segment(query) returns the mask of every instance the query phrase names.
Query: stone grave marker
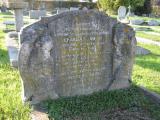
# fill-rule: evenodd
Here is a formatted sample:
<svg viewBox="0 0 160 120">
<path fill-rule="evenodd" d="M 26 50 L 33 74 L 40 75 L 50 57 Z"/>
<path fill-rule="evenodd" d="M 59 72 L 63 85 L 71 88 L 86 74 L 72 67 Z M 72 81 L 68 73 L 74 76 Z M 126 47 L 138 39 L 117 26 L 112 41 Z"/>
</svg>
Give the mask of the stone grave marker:
<svg viewBox="0 0 160 120">
<path fill-rule="evenodd" d="M 29 14 L 30 19 L 39 19 L 41 17 L 45 17 L 46 15 L 46 10 L 31 10 L 30 9 Z"/>
<path fill-rule="evenodd" d="M 22 1 L 24 0 L 5 0 L 4 2 L 8 8 L 13 9 L 14 9 L 15 17 L 16 31 L 19 32 L 20 32 L 20 31 L 24 24 L 23 19 L 23 9 L 27 8 L 28 4 L 29 3 Z"/>
<path fill-rule="evenodd" d="M 23 28 L 20 35 L 21 42 L 21 46 L 19 54 L 19 68 L 21 76 L 23 81 L 24 91 L 24 100 L 29 101 L 33 104 L 49 99 L 56 99 L 60 97 L 66 97 L 80 95 L 86 95 L 103 89 L 110 90 L 125 88 L 130 87 L 131 74 L 132 70 L 133 60 L 135 53 L 136 42 L 135 37 L 135 33 L 132 28 L 126 25 L 121 23 L 117 23 L 117 20 L 111 18 L 103 13 L 96 11 L 91 10 L 87 11 L 79 10 L 81 11 L 72 11 L 59 14 L 54 16 L 41 18 L 41 20 L 27 27 Z"/>
<path fill-rule="evenodd" d="M 120 20 L 120 21 L 126 18 L 126 15 L 127 11 L 125 6 L 120 6 L 118 9 L 118 20 Z"/>
</svg>

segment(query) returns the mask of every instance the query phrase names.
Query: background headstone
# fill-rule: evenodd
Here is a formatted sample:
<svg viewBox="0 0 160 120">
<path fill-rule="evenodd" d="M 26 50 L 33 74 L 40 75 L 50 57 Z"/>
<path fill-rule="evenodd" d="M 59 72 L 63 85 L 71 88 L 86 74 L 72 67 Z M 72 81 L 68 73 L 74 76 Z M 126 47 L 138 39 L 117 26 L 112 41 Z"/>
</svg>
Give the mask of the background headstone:
<svg viewBox="0 0 160 120">
<path fill-rule="evenodd" d="M 160 24 L 160 22 L 159 22 L 155 20 L 149 20 L 148 23 L 149 26 L 159 26 Z"/>
<path fill-rule="evenodd" d="M 135 34 L 132 28 L 124 24 L 118 24 L 116 20 L 107 16 L 103 13 L 96 11 L 85 11 L 72 11 L 59 14 L 51 17 L 43 18 L 39 21 L 23 29 L 20 36 L 21 40 L 21 46 L 19 54 L 19 68 L 21 76 L 23 81 L 24 91 L 24 99 L 27 101 L 31 101 L 33 104 L 47 99 L 55 99 L 62 96 L 71 96 L 89 94 L 93 93 L 93 92 L 105 89 L 109 90 L 125 88 L 130 86 L 131 74 L 136 44 L 135 38 Z"/>
<path fill-rule="evenodd" d="M 136 55 L 146 55 L 152 53 L 150 51 L 142 47 L 138 46 L 136 48 Z"/>
<path fill-rule="evenodd" d="M 41 17 L 45 17 L 46 15 L 46 10 L 30 10 L 29 15 L 31 20 L 32 19 L 39 19 Z"/>
<path fill-rule="evenodd" d="M 133 25 L 142 25 L 145 21 L 141 19 L 133 19 L 135 20 L 130 20 L 130 24 Z"/>
<path fill-rule="evenodd" d="M 23 9 L 27 8 L 28 5 L 27 2 L 22 1 L 24 0 L 6 0 L 5 3 L 7 7 L 7 8 L 14 9 L 15 16 L 16 30 L 17 32 L 21 32 L 20 31 L 24 24 L 23 19 Z"/>
<path fill-rule="evenodd" d="M 124 6 L 120 6 L 118 9 L 118 20 L 122 20 L 125 19 L 126 15 L 126 7 Z"/>
</svg>

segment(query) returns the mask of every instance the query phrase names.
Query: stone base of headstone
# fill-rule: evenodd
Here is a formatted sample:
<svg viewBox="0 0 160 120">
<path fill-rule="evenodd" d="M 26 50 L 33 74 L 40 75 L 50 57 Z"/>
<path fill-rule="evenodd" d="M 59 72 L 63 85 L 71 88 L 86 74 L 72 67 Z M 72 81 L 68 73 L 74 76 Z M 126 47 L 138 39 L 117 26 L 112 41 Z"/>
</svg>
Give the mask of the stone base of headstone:
<svg viewBox="0 0 160 120">
<path fill-rule="evenodd" d="M 29 13 L 30 19 L 39 19 L 41 17 L 46 16 L 46 10 L 31 10 Z"/>
<path fill-rule="evenodd" d="M 16 32 L 11 32 L 7 34 L 6 39 L 6 44 L 8 51 L 10 62 L 11 66 L 15 68 L 18 68 L 18 50 L 19 52 L 18 42 L 17 37 L 18 39 L 18 33 Z"/>
<path fill-rule="evenodd" d="M 136 49 L 136 55 L 145 55 L 150 54 L 150 51 L 146 49 L 139 46 L 137 46 Z"/>
<path fill-rule="evenodd" d="M 33 111 L 31 113 L 31 120 L 49 120 L 47 112 L 48 111 L 39 105 L 35 105 L 34 107 L 33 105 Z"/>
</svg>

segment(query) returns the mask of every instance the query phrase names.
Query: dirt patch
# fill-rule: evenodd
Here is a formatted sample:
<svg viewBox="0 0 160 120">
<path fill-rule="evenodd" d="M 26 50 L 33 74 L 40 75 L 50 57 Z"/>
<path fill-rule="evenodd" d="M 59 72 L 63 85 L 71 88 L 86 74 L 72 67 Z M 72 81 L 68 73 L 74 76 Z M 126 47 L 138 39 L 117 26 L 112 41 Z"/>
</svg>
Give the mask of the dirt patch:
<svg viewBox="0 0 160 120">
<path fill-rule="evenodd" d="M 134 108 L 126 109 L 119 109 L 107 111 L 96 113 L 83 114 L 80 116 L 69 118 L 65 119 L 68 120 L 154 120 L 147 111 L 137 107 L 132 107 Z"/>
</svg>

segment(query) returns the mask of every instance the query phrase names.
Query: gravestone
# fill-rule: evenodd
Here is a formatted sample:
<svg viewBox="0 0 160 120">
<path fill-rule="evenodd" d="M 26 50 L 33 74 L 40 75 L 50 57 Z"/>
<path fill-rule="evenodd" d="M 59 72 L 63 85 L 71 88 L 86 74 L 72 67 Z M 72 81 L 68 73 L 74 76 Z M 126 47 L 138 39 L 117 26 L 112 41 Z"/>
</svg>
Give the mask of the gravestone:
<svg viewBox="0 0 160 120">
<path fill-rule="evenodd" d="M 42 17 L 46 16 L 46 10 L 31 10 L 30 9 L 29 14 L 30 19 L 40 19 L 38 18 Z"/>
<path fill-rule="evenodd" d="M 41 20 L 27 27 L 22 29 L 20 36 L 21 42 L 21 46 L 19 54 L 19 68 L 21 76 L 23 81 L 24 91 L 24 100 L 29 101 L 33 104 L 37 103 L 43 100 L 50 99 L 56 99 L 60 97 L 65 97 L 79 95 L 86 95 L 101 90 L 112 90 L 117 89 L 126 88 L 130 86 L 131 75 L 133 60 L 135 53 L 136 42 L 135 37 L 135 33 L 132 28 L 126 25 L 121 23 L 117 23 L 117 20 L 114 19 L 101 12 L 91 10 L 87 11 L 79 10 L 81 11 L 72 11 L 59 14 L 54 16 L 41 18 Z"/>
<path fill-rule="evenodd" d="M 24 0 L 5 0 L 5 2 L 4 2 L 8 8 L 13 9 L 14 9 L 15 16 L 16 30 L 18 32 L 19 32 L 21 28 L 22 28 L 24 24 L 23 19 L 23 9 L 26 8 L 27 8 L 28 4 L 29 3 L 22 1 Z"/>
<path fill-rule="evenodd" d="M 156 20 L 149 20 L 148 23 L 149 26 L 159 26 L 160 24 L 160 22 Z"/>
<path fill-rule="evenodd" d="M 126 7 L 124 6 L 120 6 L 118 9 L 118 18 L 117 19 L 121 21 L 122 20 L 126 18 Z"/>
<path fill-rule="evenodd" d="M 130 20 L 130 24 L 133 25 L 142 25 L 145 21 L 141 19 L 133 19 L 135 20 Z"/>
</svg>

